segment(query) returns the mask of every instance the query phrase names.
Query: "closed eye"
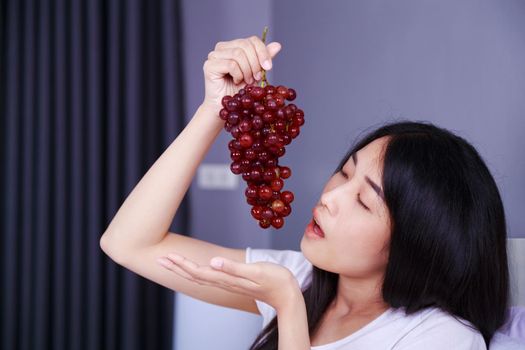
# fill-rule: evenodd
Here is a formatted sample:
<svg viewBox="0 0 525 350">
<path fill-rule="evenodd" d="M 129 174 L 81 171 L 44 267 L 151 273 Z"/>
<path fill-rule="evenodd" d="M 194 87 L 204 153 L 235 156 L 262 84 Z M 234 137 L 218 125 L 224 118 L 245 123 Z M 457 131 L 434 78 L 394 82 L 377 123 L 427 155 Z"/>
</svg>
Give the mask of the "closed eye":
<svg viewBox="0 0 525 350">
<path fill-rule="evenodd" d="M 370 210 L 360 199 L 358 195 L 358 203 L 367 210 Z M 348 176 L 341 168 L 340 172 L 344 178 L 348 179 Z"/>
</svg>

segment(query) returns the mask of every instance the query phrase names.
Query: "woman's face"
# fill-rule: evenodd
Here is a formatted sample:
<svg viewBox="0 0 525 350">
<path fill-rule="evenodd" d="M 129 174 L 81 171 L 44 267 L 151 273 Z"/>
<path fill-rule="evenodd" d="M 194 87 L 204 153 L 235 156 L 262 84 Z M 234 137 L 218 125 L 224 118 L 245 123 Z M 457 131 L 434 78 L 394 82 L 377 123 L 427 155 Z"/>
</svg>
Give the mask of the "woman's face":
<svg viewBox="0 0 525 350">
<path fill-rule="evenodd" d="M 314 265 L 324 270 L 350 277 L 369 277 L 376 274 L 382 274 L 385 270 L 388 258 L 388 246 L 390 235 L 390 222 L 387 208 L 382 196 L 382 161 L 383 149 L 386 145 L 386 136 L 372 142 L 357 152 L 356 157 L 350 157 L 340 172 L 332 176 L 326 184 L 319 202 L 314 211 L 317 221 L 324 233 L 324 238 L 313 238 L 308 235 L 304 235 L 301 241 L 301 249 L 305 257 Z M 379 186 L 371 185 L 371 181 Z"/>
</svg>

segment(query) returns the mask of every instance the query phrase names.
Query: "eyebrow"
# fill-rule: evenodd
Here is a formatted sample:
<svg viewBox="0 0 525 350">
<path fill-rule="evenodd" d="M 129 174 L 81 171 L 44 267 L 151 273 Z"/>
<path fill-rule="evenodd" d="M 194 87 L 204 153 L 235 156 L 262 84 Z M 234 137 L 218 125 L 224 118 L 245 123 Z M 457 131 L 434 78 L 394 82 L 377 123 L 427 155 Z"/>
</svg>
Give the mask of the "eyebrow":
<svg viewBox="0 0 525 350">
<path fill-rule="evenodd" d="M 374 190 L 377 194 L 383 201 L 385 200 L 384 195 L 384 193 L 380 186 L 378 185 L 372 180 L 367 176 L 365 174 L 365 178 L 367 182 Z M 357 155 L 358 154 L 354 153 L 352 155 L 352 160 L 353 160 L 355 165 L 357 166 L 358 160 Z"/>
</svg>

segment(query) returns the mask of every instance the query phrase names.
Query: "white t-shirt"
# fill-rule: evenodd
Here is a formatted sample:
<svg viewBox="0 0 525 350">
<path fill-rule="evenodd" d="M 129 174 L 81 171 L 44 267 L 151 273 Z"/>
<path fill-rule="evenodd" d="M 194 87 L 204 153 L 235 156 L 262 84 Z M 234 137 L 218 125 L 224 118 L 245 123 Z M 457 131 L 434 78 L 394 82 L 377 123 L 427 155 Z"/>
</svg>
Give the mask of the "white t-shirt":
<svg viewBox="0 0 525 350">
<path fill-rule="evenodd" d="M 428 308 L 411 315 L 406 315 L 403 310 L 390 308 L 378 317 L 357 331 L 348 336 L 331 343 L 311 347 L 312 350 L 396 349 L 411 350 L 419 349 L 430 350 L 457 349 L 474 350 L 487 349 L 482 334 L 467 325 L 471 324 L 465 320 L 457 319 L 437 308 Z M 246 262 L 251 263 L 261 261 L 266 261 L 276 263 L 288 268 L 295 276 L 303 291 L 311 279 L 312 265 L 301 252 L 290 250 L 256 249 L 246 248 Z M 275 309 L 266 303 L 256 300 L 258 308 L 263 318 L 263 328 L 271 321 L 276 314 Z"/>
</svg>

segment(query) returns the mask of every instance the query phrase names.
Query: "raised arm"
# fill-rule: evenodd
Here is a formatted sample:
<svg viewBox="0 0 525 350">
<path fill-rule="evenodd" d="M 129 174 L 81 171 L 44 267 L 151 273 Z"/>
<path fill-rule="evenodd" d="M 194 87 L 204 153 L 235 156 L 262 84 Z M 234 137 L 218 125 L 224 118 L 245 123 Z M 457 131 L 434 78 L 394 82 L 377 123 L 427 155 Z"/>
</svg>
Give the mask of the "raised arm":
<svg viewBox="0 0 525 350">
<path fill-rule="evenodd" d="M 126 251 L 158 244 L 167 235 L 169 227 L 200 163 L 225 124 L 218 116 L 220 110 L 222 97 L 226 95 L 233 95 L 248 83 L 254 83 L 254 76 L 258 77 L 266 61 L 270 62 L 280 49 L 280 44 L 272 43 L 267 46 L 254 36 L 249 38 L 217 43 L 214 51 L 210 52 L 203 66 L 205 81 L 205 99 L 187 126 L 153 165 L 128 196 L 106 230 L 101 240 L 101 246 L 106 247 L 118 256 Z"/>
<path fill-rule="evenodd" d="M 266 46 L 260 40 L 254 44 L 249 44 L 253 38 L 236 40 L 217 44 L 216 50 L 211 52 L 203 67 L 205 79 L 205 99 L 184 129 L 155 162 L 127 197 L 100 239 L 101 249 L 117 263 L 138 274 L 161 285 L 205 302 L 255 313 L 259 313 L 254 299 L 249 297 L 211 286 L 205 286 L 172 273 L 162 268 L 157 262 L 157 258 L 173 253 L 182 254 L 201 266 L 209 266 L 210 259 L 215 256 L 222 256 L 237 262 L 245 262 L 245 249 L 236 249 L 224 247 L 196 239 L 183 234 L 168 232 L 169 227 L 194 176 L 197 168 L 220 132 L 225 123 L 217 116 L 222 107 L 221 102 L 223 95 L 232 95 L 253 79 L 245 73 L 255 74 L 259 71 L 251 71 L 250 64 L 254 64 L 254 69 L 262 70 L 259 61 L 249 62 L 242 50 L 251 48 L 250 57 L 260 57 L 261 61 L 272 58 L 281 46 L 275 42 Z"/>
<path fill-rule="evenodd" d="M 101 245 L 104 250 L 119 257 L 127 254 L 136 249 L 158 244 L 168 233 L 169 227 L 200 163 L 217 136 L 220 132 L 223 122 L 217 117 L 218 109 L 205 105 L 201 105 L 189 123 L 179 135 L 156 161 L 128 196 L 114 217 L 101 239 Z"/>
</svg>

